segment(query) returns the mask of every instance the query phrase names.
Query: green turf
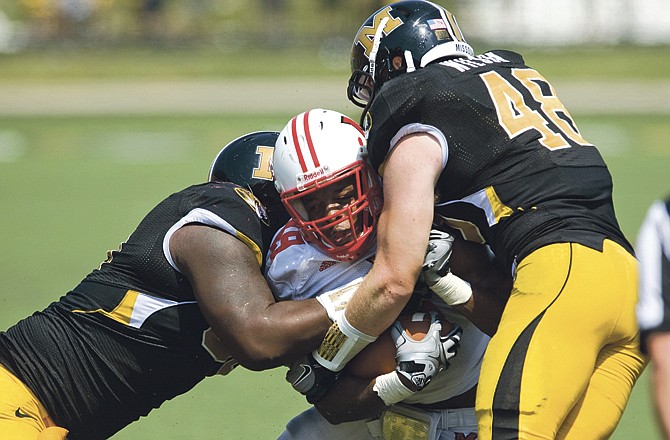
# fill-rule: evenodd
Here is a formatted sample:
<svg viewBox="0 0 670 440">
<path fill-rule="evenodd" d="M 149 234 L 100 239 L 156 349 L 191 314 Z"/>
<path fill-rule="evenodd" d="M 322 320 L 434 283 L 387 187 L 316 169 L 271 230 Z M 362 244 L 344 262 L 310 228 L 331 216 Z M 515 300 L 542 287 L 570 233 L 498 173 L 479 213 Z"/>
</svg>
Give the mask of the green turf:
<svg viewBox="0 0 670 440">
<path fill-rule="evenodd" d="M 237 118 L 213 116 L 66 118 L 0 118 L 0 235 L 3 250 L 0 254 L 0 325 L 2 329 L 59 297 L 102 261 L 108 249 L 116 248 L 128 235 L 146 212 L 169 193 L 204 179 L 211 160 L 224 143 L 240 134 L 257 129 L 280 129 L 292 114 Z M 255 373 L 238 369 L 229 376 L 208 379 L 189 394 L 179 397 L 117 435 L 115 439 L 159 438 L 180 439 L 270 439 L 276 436 L 290 417 L 306 405 L 283 381 L 283 370 Z M 615 202 L 622 227 L 630 238 L 634 238 L 647 206 L 655 198 L 670 192 L 670 149 L 662 141 L 670 138 L 670 116 L 637 115 L 605 116 L 576 116 L 584 138 L 599 145 L 611 168 L 615 183 Z M 646 374 L 636 388 L 623 420 L 614 437 L 618 440 L 633 438 L 660 439 L 652 423 Z"/>
<path fill-rule="evenodd" d="M 75 81 L 81 79 L 201 79 L 245 77 L 262 78 L 333 76 L 348 76 L 350 41 L 345 38 L 338 38 L 326 43 L 315 42 L 310 46 L 297 49 L 279 48 L 270 51 L 244 46 L 229 46 L 224 49 L 213 46 L 202 46 L 179 48 L 113 48 L 102 51 L 96 48 L 50 47 L 44 50 L 33 50 L 11 54 L 0 54 L 0 78 L 6 81 Z M 606 47 L 550 49 L 504 47 L 474 44 L 478 53 L 493 49 L 509 49 L 521 51 L 529 65 L 537 69 L 549 78 L 602 80 L 609 79 L 666 80 L 670 69 L 670 46 L 648 47 Z"/>
</svg>

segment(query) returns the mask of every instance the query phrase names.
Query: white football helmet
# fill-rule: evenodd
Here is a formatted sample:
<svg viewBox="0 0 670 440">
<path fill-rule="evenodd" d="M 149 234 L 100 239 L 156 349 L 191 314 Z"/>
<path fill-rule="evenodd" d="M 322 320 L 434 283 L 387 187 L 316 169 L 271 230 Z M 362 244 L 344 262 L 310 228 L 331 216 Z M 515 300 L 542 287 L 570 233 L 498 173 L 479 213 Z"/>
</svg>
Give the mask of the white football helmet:
<svg viewBox="0 0 670 440">
<path fill-rule="evenodd" d="M 313 109 L 293 117 L 280 133 L 276 143 L 273 158 L 273 170 L 276 188 L 282 201 L 299 228 L 305 240 L 316 245 L 329 256 L 340 261 L 349 261 L 361 256 L 371 245 L 376 232 L 376 224 L 382 205 L 382 192 L 379 178 L 366 161 L 367 151 L 364 133 L 357 123 L 348 117 L 335 111 L 320 109 Z"/>
</svg>

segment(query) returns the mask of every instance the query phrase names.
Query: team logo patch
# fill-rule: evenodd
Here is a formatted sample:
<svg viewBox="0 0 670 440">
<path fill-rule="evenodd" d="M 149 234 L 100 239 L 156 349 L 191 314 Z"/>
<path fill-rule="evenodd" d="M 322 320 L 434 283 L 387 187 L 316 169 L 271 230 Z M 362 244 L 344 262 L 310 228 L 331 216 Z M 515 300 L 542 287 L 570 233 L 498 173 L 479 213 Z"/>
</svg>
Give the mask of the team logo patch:
<svg viewBox="0 0 670 440">
<path fill-rule="evenodd" d="M 235 191 L 242 200 L 249 205 L 259 218 L 264 224 L 269 226 L 269 219 L 266 208 L 262 204 L 255 196 L 251 191 L 240 187 L 236 187 Z"/>
<path fill-rule="evenodd" d="M 387 36 L 391 33 L 403 23 L 402 18 L 391 16 L 392 6 L 387 6 L 376 13 L 372 18 L 371 22 L 363 25 L 360 30 L 354 43 L 362 46 L 366 57 L 370 58 L 370 56 L 374 42 L 375 36 L 379 27 L 382 27 L 382 33 Z"/>
<path fill-rule="evenodd" d="M 445 40 L 449 40 L 450 39 L 450 35 L 449 35 L 447 30 L 445 29 L 437 29 L 439 30 L 435 30 L 435 35 L 439 41 Z"/>
<path fill-rule="evenodd" d="M 32 416 L 22 411 L 20 407 L 18 408 L 17 408 L 15 412 L 15 416 L 19 418 L 29 418 L 37 420 Z"/>
<path fill-rule="evenodd" d="M 370 112 L 366 112 L 364 119 L 362 122 L 362 127 L 365 133 L 365 137 L 367 140 L 370 131 L 372 127 L 372 117 Z"/>
</svg>

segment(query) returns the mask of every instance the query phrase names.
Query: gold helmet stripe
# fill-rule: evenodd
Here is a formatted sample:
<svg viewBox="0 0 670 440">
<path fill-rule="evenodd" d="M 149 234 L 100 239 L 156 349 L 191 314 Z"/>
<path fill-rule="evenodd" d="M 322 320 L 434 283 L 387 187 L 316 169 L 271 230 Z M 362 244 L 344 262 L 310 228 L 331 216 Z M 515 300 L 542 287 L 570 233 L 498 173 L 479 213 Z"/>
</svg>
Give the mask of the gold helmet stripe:
<svg viewBox="0 0 670 440">
<path fill-rule="evenodd" d="M 444 13 L 446 19 L 449 24 L 448 28 L 450 33 L 455 41 L 465 42 L 465 40 L 453 14 L 449 11 L 445 9 L 441 8 Z"/>
</svg>

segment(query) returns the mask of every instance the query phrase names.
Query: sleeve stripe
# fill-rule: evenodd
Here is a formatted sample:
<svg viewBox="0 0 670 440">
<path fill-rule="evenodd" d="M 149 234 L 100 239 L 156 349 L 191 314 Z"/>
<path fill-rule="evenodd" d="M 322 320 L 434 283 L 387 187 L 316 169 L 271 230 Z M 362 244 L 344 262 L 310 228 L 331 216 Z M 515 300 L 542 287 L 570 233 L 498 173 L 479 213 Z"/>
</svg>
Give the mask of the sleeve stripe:
<svg viewBox="0 0 670 440">
<path fill-rule="evenodd" d="M 235 236 L 254 252 L 259 266 L 262 264 L 263 258 L 261 249 L 256 243 L 244 234 L 234 228 L 231 224 L 227 222 L 219 216 L 208 210 L 200 208 L 195 208 L 173 225 L 166 234 L 163 240 L 163 249 L 164 255 L 169 263 L 175 270 L 179 271 L 171 255 L 169 246 L 172 235 L 180 228 L 186 224 L 191 223 L 201 223 L 207 225 L 216 227 Z"/>
</svg>

